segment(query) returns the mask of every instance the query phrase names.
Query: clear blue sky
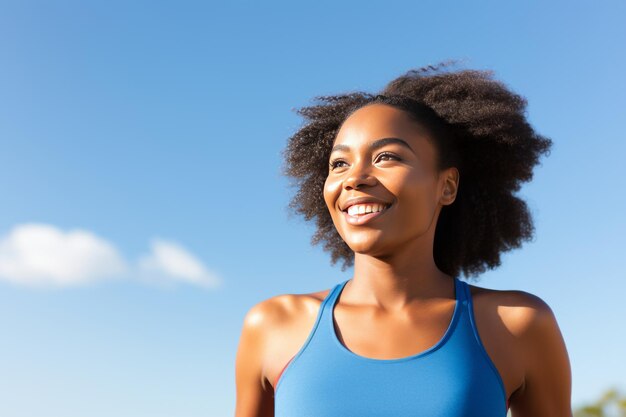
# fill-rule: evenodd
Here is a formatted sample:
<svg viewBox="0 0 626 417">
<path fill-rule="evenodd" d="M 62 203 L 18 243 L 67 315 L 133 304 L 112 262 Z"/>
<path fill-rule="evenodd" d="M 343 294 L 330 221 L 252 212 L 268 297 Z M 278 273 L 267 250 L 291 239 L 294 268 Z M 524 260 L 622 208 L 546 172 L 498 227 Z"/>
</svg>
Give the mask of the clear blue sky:
<svg viewBox="0 0 626 417">
<path fill-rule="evenodd" d="M 502 267 L 482 275 L 481 287 L 523 290 L 540 296 L 556 312 L 572 361 L 574 404 L 593 398 L 610 386 L 626 389 L 625 335 L 623 331 L 626 285 L 623 265 L 626 203 L 621 163 L 626 150 L 623 126 L 626 114 L 625 6 L 623 2 L 471 2 L 311 2 L 212 4 L 208 2 L 34 1 L 0 1 L 0 415 L 16 417 L 149 416 L 233 416 L 235 397 L 234 360 L 244 313 L 254 304 L 276 294 L 319 291 L 351 276 L 352 271 L 331 267 L 327 253 L 309 244 L 314 226 L 286 214 L 292 191 L 280 173 L 280 152 L 302 121 L 292 109 L 311 103 L 313 96 L 355 90 L 375 91 L 406 70 L 451 58 L 465 59 L 464 68 L 493 69 L 496 76 L 529 100 L 528 116 L 535 129 L 554 140 L 553 152 L 536 168 L 534 181 L 521 188 L 535 218 L 536 240 L 504 256 Z"/>
</svg>

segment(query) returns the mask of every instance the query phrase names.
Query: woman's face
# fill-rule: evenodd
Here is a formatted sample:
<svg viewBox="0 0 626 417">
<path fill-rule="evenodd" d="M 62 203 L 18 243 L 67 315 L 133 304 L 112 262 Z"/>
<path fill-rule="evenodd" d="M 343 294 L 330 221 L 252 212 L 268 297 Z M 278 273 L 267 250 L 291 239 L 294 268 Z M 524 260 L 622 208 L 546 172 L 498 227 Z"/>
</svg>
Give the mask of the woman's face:
<svg viewBox="0 0 626 417">
<path fill-rule="evenodd" d="M 416 239 L 433 239 L 438 214 L 442 204 L 450 204 L 454 199 L 459 172 L 453 167 L 437 175 L 436 162 L 436 150 L 426 137 L 427 133 L 402 110 L 380 103 L 374 103 L 358 109 L 344 121 L 335 139 L 329 160 L 328 174 L 324 187 L 324 198 L 338 233 L 354 252 L 380 256 L 393 252 L 395 248 Z M 349 200 L 362 197 L 389 205 L 381 213 L 350 216 L 344 209 Z M 381 141 L 386 138 L 394 139 Z"/>
</svg>

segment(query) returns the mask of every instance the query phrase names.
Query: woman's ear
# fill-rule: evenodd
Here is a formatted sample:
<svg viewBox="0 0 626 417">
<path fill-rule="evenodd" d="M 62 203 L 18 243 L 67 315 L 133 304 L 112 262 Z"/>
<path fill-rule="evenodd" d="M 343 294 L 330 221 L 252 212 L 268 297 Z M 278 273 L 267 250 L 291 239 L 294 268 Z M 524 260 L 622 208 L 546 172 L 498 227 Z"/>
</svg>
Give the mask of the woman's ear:
<svg viewBox="0 0 626 417">
<path fill-rule="evenodd" d="M 440 201 L 442 205 L 450 205 L 455 201 L 458 189 L 459 179 L 459 173 L 456 168 L 452 167 L 447 170 L 444 174 L 443 194 Z"/>
</svg>

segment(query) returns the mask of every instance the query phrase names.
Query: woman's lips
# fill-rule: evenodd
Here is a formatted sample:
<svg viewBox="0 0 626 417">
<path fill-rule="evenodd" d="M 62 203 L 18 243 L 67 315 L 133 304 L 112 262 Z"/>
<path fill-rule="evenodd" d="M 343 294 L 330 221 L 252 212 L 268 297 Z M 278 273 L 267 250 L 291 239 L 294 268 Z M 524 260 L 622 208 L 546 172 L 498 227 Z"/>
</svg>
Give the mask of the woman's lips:
<svg viewBox="0 0 626 417">
<path fill-rule="evenodd" d="M 382 211 L 369 213 L 356 216 L 349 215 L 347 211 L 342 211 L 342 213 L 349 224 L 354 225 L 361 225 L 369 222 L 379 217 L 387 212 L 391 205 L 385 207 Z"/>
</svg>

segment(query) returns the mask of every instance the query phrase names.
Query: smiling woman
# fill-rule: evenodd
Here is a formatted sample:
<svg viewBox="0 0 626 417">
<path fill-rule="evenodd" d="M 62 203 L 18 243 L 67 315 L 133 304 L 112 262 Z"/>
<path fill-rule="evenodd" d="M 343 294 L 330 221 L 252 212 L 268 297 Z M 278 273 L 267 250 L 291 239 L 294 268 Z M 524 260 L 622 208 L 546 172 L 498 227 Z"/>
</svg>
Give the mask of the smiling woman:
<svg viewBox="0 0 626 417">
<path fill-rule="evenodd" d="M 297 180 L 299 188 L 289 207 L 309 220 L 315 219 L 317 227 L 312 244 L 323 242 L 333 264 L 342 259 L 342 270 L 354 265 L 354 276 L 325 290 L 306 294 L 282 294 L 256 304 L 245 317 L 237 358 L 237 417 L 259 416 L 300 417 L 435 415 L 442 417 L 504 417 L 510 408 L 515 417 L 570 416 L 571 375 L 568 355 L 556 320 L 549 306 L 537 296 L 520 290 L 498 291 L 471 285 L 459 279 L 459 274 L 471 278 L 500 265 L 500 255 L 533 237 L 532 219 L 524 201 L 513 194 L 530 178 L 540 156 L 549 152 L 551 140 L 536 133 L 524 117 L 526 100 L 493 79 L 490 71 L 464 70 L 444 73 L 442 64 L 414 70 L 392 81 L 378 95 L 361 92 L 318 97 L 321 103 L 298 111 L 308 122 L 290 138 L 285 154 L 285 174 Z"/>
</svg>

